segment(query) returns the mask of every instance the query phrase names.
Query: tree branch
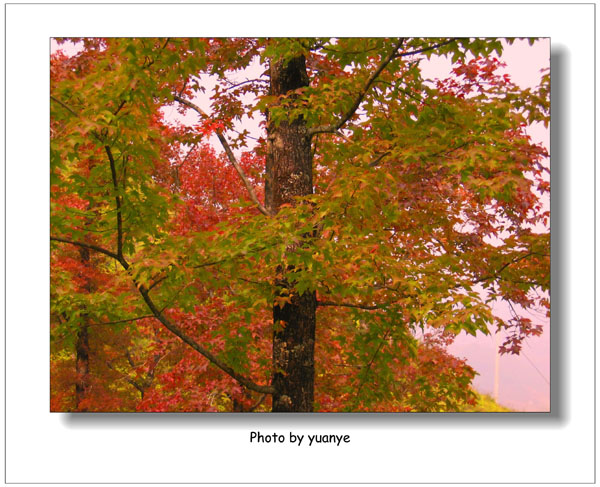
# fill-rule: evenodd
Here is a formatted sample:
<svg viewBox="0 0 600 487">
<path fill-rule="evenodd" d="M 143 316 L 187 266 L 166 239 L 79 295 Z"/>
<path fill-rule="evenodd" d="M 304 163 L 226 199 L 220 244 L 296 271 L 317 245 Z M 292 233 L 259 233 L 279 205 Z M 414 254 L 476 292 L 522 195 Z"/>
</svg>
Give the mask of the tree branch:
<svg viewBox="0 0 600 487">
<path fill-rule="evenodd" d="M 79 117 L 79 113 L 78 115 L 76 112 L 63 102 L 51 95 L 50 94 L 50 99 L 60 105 L 72 114 L 77 117 Z"/>
<path fill-rule="evenodd" d="M 242 82 L 234 83 L 228 80 L 227 81 L 228 85 L 229 85 L 226 89 L 226 90 L 230 90 L 243 85 L 246 84 L 256 82 L 264 83 L 268 83 L 268 80 L 264 79 L 256 78 L 254 79 L 246 79 L 246 80 Z"/>
<path fill-rule="evenodd" d="M 126 101 L 124 100 L 122 100 L 119 105 L 113 113 L 114 116 L 116 116 L 124 106 L 126 103 Z"/>
<path fill-rule="evenodd" d="M 252 412 L 258 408 L 262 403 L 266 397 L 266 394 L 262 394 L 258 400 L 250 407 L 248 411 L 251 412 Z"/>
<path fill-rule="evenodd" d="M 131 318 L 112 321 L 106 322 L 91 323 L 86 326 L 103 326 L 112 325 L 129 322 L 134 321 L 136 321 L 148 318 L 154 318 L 154 315 L 144 315 L 140 316 Z"/>
<path fill-rule="evenodd" d="M 103 322 L 93 323 L 86 324 L 87 327 L 98 326 L 112 325 L 149 318 L 154 318 L 154 315 L 146 315 L 142 316 L 126 319 L 107 322 Z M 61 342 L 69 336 L 73 335 L 73 334 L 79 330 L 73 330 L 68 332 L 57 338 L 51 341 L 56 344 Z M 62 322 L 60 315 L 57 315 L 59 322 Z"/>
<path fill-rule="evenodd" d="M 147 305 L 157 319 L 170 331 L 191 347 L 233 378 L 248 389 L 265 394 L 273 394 L 277 391 L 271 386 L 262 386 L 255 383 L 249 379 L 237 373 L 229 366 L 220 359 L 214 355 L 208 350 L 200 345 L 164 316 L 158 309 L 152 300 L 145 286 L 141 285 L 137 287 Z"/>
<path fill-rule="evenodd" d="M 146 387 L 142 384 L 139 383 L 128 375 L 114 368 L 110 360 L 106 360 L 105 363 L 109 369 L 119 374 L 122 378 L 140 392 L 142 399 L 144 395 Z"/>
<path fill-rule="evenodd" d="M 500 275 L 506 268 L 527 258 L 534 255 L 544 255 L 537 252 L 530 252 L 523 255 L 517 257 L 512 260 L 507 262 L 503 265 L 497 270 L 491 274 L 482 277 L 473 282 L 476 284 L 488 280 L 495 278 L 499 279 L 501 276 Z"/>
<path fill-rule="evenodd" d="M 372 365 L 376 357 L 380 351 L 388 336 L 390 329 L 386 330 L 382 339 L 377 348 L 366 367 L 365 374 L 357 390 L 356 394 L 357 398 L 359 394 L 366 381 L 368 373 L 369 373 Z"/>
<path fill-rule="evenodd" d="M 105 145 L 105 150 L 108 156 L 109 160 L 113 184 L 115 192 L 115 196 L 117 215 L 117 253 L 119 260 L 123 258 L 123 253 L 122 249 L 123 243 L 122 215 L 121 204 L 121 196 L 119 196 L 119 191 L 117 179 L 115 162 L 110 147 L 107 145 Z"/>
<path fill-rule="evenodd" d="M 387 151 L 377 157 L 373 162 L 369 163 L 369 167 L 377 167 L 384 157 L 391 154 L 391 152 Z"/>
<path fill-rule="evenodd" d="M 377 47 L 361 50 L 351 51 L 341 50 L 337 50 L 330 47 L 326 47 L 323 43 L 322 45 L 318 45 L 314 47 L 321 49 L 324 51 L 333 53 L 338 54 L 348 54 L 353 55 L 358 54 L 362 54 L 376 50 L 377 50 Z"/>
<path fill-rule="evenodd" d="M 451 43 L 456 41 L 459 38 L 451 38 L 443 42 L 430 46 L 413 51 L 394 54 L 393 58 L 399 58 L 414 55 L 433 50 Z"/>
<path fill-rule="evenodd" d="M 69 244 L 76 246 L 93 250 L 108 256 L 118 261 L 119 261 L 119 256 L 113 252 L 98 246 L 77 241 L 75 241 L 59 237 L 50 236 L 50 241 L 56 241 Z"/>
<path fill-rule="evenodd" d="M 233 165 L 245 186 L 251 199 L 258 208 L 260 212 L 267 216 L 272 216 L 272 215 L 259 200 L 252 186 L 243 171 L 224 136 L 222 131 L 216 130 L 215 132 L 221 144 L 224 149 L 231 164 Z M 184 99 L 177 95 L 174 95 L 174 100 L 194 110 L 204 118 L 208 118 L 208 115 L 199 107 L 193 103 Z"/>
<path fill-rule="evenodd" d="M 345 307 L 356 308 L 367 310 L 374 310 L 383 308 L 383 305 L 367 305 L 351 303 L 326 301 L 318 300 L 317 302 L 317 306 Z"/>
<path fill-rule="evenodd" d="M 148 291 L 150 291 L 159 284 L 165 280 L 169 277 L 168 274 L 164 276 L 163 276 L 155 281 L 148 287 Z"/>
<path fill-rule="evenodd" d="M 354 114 L 363 100 L 364 97 L 375 80 L 385 68 L 394 58 L 398 50 L 404 42 L 404 38 L 401 38 L 394 46 L 390 53 L 386 57 L 382 59 L 375 71 L 370 75 L 365 85 L 357 95 L 353 104 L 335 124 L 331 125 L 322 125 L 309 129 L 308 133 L 311 137 L 319 133 L 334 133 L 342 127 Z"/>
<path fill-rule="evenodd" d="M 156 319 L 172 333 L 234 379 L 247 388 L 254 391 L 265 394 L 272 394 L 276 392 L 275 388 L 271 386 L 262 386 L 236 372 L 224 362 L 182 331 L 181 329 L 164 316 L 161 310 L 159 310 L 149 295 L 149 291 L 144 285 L 137 283 L 134 278 L 134 283 L 146 304 Z M 63 242 L 97 251 L 106 255 L 118 261 L 126 271 L 131 267 L 123 257 L 105 249 L 92 245 L 51 236 L 51 240 Z"/>
</svg>

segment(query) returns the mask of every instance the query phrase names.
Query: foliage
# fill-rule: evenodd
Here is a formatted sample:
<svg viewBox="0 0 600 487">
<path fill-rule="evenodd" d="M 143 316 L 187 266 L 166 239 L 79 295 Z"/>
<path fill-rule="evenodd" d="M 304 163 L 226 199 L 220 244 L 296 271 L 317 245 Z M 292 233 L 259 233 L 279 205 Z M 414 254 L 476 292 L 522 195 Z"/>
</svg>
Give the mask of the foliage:
<svg viewBox="0 0 600 487">
<path fill-rule="evenodd" d="M 453 336 L 463 331 L 474 335 L 494 325 L 510 331 L 501 351 L 518 354 L 522 340 L 542 330 L 523 315 L 524 309 L 549 308 L 549 212 L 543 202 L 549 191 L 547 153 L 543 147 L 532 143 L 525 130 L 530 123 L 549 123 L 549 75 L 544 75 L 538 90 L 522 90 L 499 72 L 503 42 L 493 39 L 110 39 L 73 39 L 83 48 L 71 58 L 58 51 L 51 58 L 51 361 L 53 410 L 156 411 L 270 411 L 271 337 L 273 332 L 272 309 L 292 298 L 281 294 L 275 275 L 291 284 L 291 293 L 317 292 L 318 306 L 315 411 L 450 411 L 475 401 L 469 386 L 475 372 L 444 349 Z M 301 117 L 309 128 L 313 149 L 314 193 L 264 215 L 265 160 L 269 143 L 264 123 L 267 112 L 273 122 Z M 304 55 L 311 85 L 284 96 L 270 95 L 267 65 L 271 59 L 288 59 Z M 89 332 L 89 379 L 84 402 L 75 402 L 77 342 L 83 328 Z M 452 58 L 454 74 L 445 80 L 424 80 L 419 69 L 419 60 L 436 54 Z M 494 316 L 491 305 L 498 300 L 508 301 L 514 313 L 510 319 Z M 262 135 L 255 141 L 243 125 L 250 119 L 262 120 Z M 199 117 L 196 123 L 184 124 L 166 116 L 175 110 Z M 216 135 L 225 151 L 219 154 L 210 142 Z M 210 110 L 196 105 L 202 96 L 210 100 Z M 82 248 L 89 250 L 89 260 L 82 259 Z"/>
<path fill-rule="evenodd" d="M 512 410 L 497 403 L 490 395 L 484 394 L 476 393 L 476 404 L 472 405 L 467 405 L 458 412 L 512 412 Z"/>
</svg>

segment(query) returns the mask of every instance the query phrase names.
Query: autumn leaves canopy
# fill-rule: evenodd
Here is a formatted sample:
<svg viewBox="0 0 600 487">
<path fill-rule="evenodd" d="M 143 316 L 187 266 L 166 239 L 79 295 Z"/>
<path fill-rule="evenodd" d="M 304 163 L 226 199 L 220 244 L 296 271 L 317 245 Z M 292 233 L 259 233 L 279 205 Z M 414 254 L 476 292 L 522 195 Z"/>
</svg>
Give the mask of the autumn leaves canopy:
<svg viewBox="0 0 600 487">
<path fill-rule="evenodd" d="M 123 39 L 74 39 L 79 51 L 70 57 L 58 52 L 51 58 L 51 259 L 52 409 L 57 410 L 217 411 L 455 411 L 474 398 L 469 387 L 474 371 L 444 350 L 457 332 L 486 333 L 493 324 L 509 331 L 503 351 L 517 353 L 524 337 L 541 332 L 524 311 L 549 307 L 548 159 L 544 148 L 531 142 L 525 130 L 530 123 L 549 123 L 549 73 L 543 73 L 538 89 L 520 89 L 503 73 L 498 59 L 507 41 L 491 39 Z M 419 64 L 434 55 L 451 58 L 454 72 L 443 80 L 423 80 Z M 510 319 L 493 316 L 492 303 L 505 300 L 513 311 Z"/>
</svg>

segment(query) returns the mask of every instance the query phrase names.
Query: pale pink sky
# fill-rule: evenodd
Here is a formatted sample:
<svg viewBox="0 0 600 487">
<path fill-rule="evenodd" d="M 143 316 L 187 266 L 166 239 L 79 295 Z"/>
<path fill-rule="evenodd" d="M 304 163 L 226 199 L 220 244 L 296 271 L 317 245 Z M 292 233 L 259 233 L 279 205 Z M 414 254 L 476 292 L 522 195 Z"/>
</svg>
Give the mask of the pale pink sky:
<svg viewBox="0 0 600 487">
<path fill-rule="evenodd" d="M 526 314 L 533 322 L 542 325 L 544 329 L 542 336 L 526 339 L 520 356 L 504 355 L 499 357 L 498 378 L 498 402 L 513 409 L 521 411 L 550 411 L 550 320 L 541 313 Z M 507 65 L 504 71 L 510 75 L 512 80 L 522 88 L 531 88 L 538 85 L 541 75 L 540 71 L 550 66 L 550 39 L 546 38 L 535 42 L 531 47 L 526 40 L 519 40 L 511 45 L 506 45 L 501 60 Z M 462 333 L 448 350 L 456 356 L 466 358 L 468 362 L 480 375 L 475 378 L 474 385 L 477 390 L 492 395 L 494 391 L 495 363 L 497 344 L 501 343 L 503 335 L 494 343 L 495 337 L 479 334 L 475 337 Z M 446 77 L 450 71 L 450 61 L 443 58 L 420 64 L 425 78 Z M 549 151 L 550 143 L 550 132 L 541 123 L 527 129 L 534 142 L 543 144 Z M 494 310 L 499 316 L 507 316 L 508 312 L 502 304 L 497 304 Z"/>
<path fill-rule="evenodd" d="M 499 403 L 518 411 L 550 411 L 550 330 L 549 319 L 539 313 L 526 315 L 535 323 L 543 325 L 544 331 L 543 336 L 526 339 L 520 356 L 508 355 L 500 356 L 498 362 L 498 371 L 497 398 Z M 493 395 L 496 370 L 496 351 L 503 338 L 501 333 L 499 338 L 479 334 L 475 337 L 462 333 L 448 350 L 456 356 L 466 358 L 469 364 L 479 373 L 474 382 L 474 387 L 481 392 Z M 517 41 L 512 45 L 506 45 L 501 61 L 507 64 L 505 70 L 516 84 L 524 88 L 536 86 L 540 79 L 540 71 L 549 66 L 550 56 L 550 39 L 541 39 L 530 46 L 527 41 Z M 433 58 L 420 64 L 424 77 L 431 78 L 445 78 L 450 74 L 451 62 L 444 58 Z M 527 129 L 534 142 L 542 143 L 549 149 L 549 130 L 538 124 Z M 192 123 L 197 122 L 197 116 L 189 111 L 184 119 L 179 116 L 174 108 L 168 108 L 164 111 L 167 118 L 176 117 L 180 120 Z M 205 96 L 196 100 L 206 111 L 210 113 L 210 96 L 213 83 L 207 79 L 207 90 Z M 257 121 L 244 121 L 244 127 L 255 137 L 258 132 Z M 247 77 L 256 77 L 257 73 L 243 72 L 236 76 L 240 82 Z M 78 50 L 73 46 L 64 44 L 60 48 L 70 55 Z M 506 316 L 507 311 L 502 308 L 502 304 L 497 304 L 494 310 L 500 316 Z M 50 51 L 54 52 L 59 46 L 52 40 Z M 219 151 L 220 147 L 216 138 L 212 142 Z"/>
</svg>

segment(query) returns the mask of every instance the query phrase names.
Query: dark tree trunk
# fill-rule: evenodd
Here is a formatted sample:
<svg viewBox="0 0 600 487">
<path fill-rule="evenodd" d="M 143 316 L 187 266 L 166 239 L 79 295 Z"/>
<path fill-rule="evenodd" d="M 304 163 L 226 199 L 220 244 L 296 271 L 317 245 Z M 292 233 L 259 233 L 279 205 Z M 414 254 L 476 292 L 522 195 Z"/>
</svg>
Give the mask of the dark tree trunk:
<svg viewBox="0 0 600 487">
<path fill-rule="evenodd" d="M 273 343 L 273 365 L 274 369 L 272 384 L 278 392 L 273 395 L 273 412 L 313 412 L 314 388 L 314 352 L 316 317 L 316 296 L 314 292 L 305 292 L 301 297 L 291 292 L 291 301 L 282 307 L 275 305 L 273 309 L 274 328 Z M 267 208 L 276 213 L 282 204 L 294 204 L 294 197 L 312 194 L 312 168 L 311 145 L 305 122 L 301 117 L 276 124 L 269 120 L 267 152 L 265 198 Z M 301 56 L 292 59 L 287 63 L 273 61 L 270 66 L 271 94 L 277 96 L 308 85 L 309 81 L 306 70 L 305 59 Z M 279 278 L 277 283 L 283 291 L 289 284 L 283 279 Z M 287 251 L 293 252 L 294 248 L 290 246 Z M 287 269 L 288 273 L 294 269 Z"/>
<path fill-rule="evenodd" d="M 89 338 L 88 327 L 85 323 L 80 329 L 77 336 L 76 351 L 76 375 L 77 375 L 75 387 L 76 395 L 76 411 L 86 411 L 86 408 L 81 406 L 81 404 L 86 397 L 89 387 Z"/>
<path fill-rule="evenodd" d="M 88 394 L 90 376 L 89 363 L 89 340 L 88 317 L 85 312 L 82 316 L 82 325 L 77 334 L 76 351 L 76 380 L 75 389 L 76 411 L 85 411 L 88 409 L 80 405 Z M 90 266 L 90 257 L 89 250 L 85 248 L 79 248 L 80 259 L 86 268 Z M 92 292 L 92 285 L 88 277 L 86 279 L 85 288 L 87 292 Z"/>
</svg>

